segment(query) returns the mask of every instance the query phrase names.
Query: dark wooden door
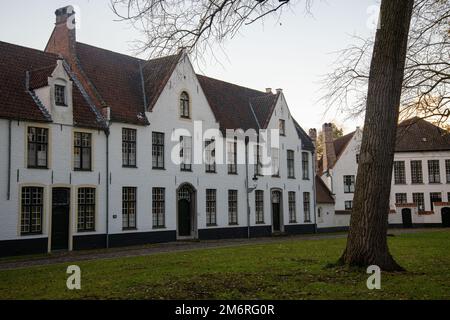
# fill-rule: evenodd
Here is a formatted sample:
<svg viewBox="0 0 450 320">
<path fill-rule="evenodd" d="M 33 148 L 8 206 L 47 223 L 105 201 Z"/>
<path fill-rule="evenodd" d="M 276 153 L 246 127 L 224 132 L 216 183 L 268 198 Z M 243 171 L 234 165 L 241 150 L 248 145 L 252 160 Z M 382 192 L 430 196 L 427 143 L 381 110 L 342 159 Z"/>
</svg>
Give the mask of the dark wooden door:
<svg viewBox="0 0 450 320">
<path fill-rule="evenodd" d="M 188 200 L 184 199 L 180 200 L 179 199 L 178 210 L 178 224 L 179 236 L 191 236 L 191 204 Z"/>
<path fill-rule="evenodd" d="M 51 244 L 52 250 L 67 250 L 69 246 L 69 225 L 70 203 L 70 189 L 64 188 L 54 188 L 52 194 L 52 231 Z"/>
<path fill-rule="evenodd" d="M 412 222 L 412 218 L 411 209 L 403 209 L 402 211 L 402 215 L 403 227 L 406 228 L 412 228 L 413 226 Z"/>
<path fill-rule="evenodd" d="M 442 223 L 443 227 L 450 227 L 450 208 L 443 208 L 441 209 L 442 219 Z"/>
<path fill-rule="evenodd" d="M 272 201 L 273 229 L 274 232 L 280 232 L 281 230 L 281 193 L 277 191 L 274 191 L 272 195 Z"/>
</svg>

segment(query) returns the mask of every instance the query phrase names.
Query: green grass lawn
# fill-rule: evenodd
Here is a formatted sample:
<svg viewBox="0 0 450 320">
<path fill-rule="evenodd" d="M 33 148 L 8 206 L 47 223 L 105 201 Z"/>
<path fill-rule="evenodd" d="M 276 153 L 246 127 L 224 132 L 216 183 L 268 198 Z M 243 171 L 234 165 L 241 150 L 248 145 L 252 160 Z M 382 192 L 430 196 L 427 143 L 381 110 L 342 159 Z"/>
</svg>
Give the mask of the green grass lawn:
<svg viewBox="0 0 450 320">
<path fill-rule="evenodd" d="M 309 240 L 300 241 L 296 240 L 267 244 L 152 255 L 151 256 L 84 262 L 78 264 L 82 270 L 82 291 L 70 291 L 66 289 L 66 269 L 69 264 L 64 264 L 7 271 L 0 271 L 0 299 L 450 299 L 450 232 L 438 232 L 406 234 L 389 238 L 391 250 L 398 262 L 409 271 L 401 274 L 382 274 L 382 290 L 369 291 L 366 286 L 367 275 L 362 272 L 330 268 L 326 266 L 337 261 L 345 245 L 345 239 Z"/>
</svg>

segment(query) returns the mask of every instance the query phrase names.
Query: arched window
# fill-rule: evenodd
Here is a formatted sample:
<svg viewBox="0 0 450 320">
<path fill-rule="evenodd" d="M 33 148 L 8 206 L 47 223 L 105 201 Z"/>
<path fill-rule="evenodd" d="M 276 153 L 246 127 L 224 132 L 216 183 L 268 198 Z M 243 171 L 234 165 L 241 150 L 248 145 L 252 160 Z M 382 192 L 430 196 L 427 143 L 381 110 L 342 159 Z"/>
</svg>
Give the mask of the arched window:
<svg viewBox="0 0 450 320">
<path fill-rule="evenodd" d="M 190 118 L 190 99 L 188 93 L 184 92 L 183 91 L 180 97 L 180 116 L 183 118 Z"/>
</svg>

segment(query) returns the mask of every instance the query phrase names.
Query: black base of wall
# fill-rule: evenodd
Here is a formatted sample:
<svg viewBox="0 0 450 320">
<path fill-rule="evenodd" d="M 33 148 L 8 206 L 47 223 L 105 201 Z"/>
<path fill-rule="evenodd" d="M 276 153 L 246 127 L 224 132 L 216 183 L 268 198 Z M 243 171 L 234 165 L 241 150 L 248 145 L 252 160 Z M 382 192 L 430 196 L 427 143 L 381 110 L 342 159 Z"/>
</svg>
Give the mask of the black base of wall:
<svg viewBox="0 0 450 320">
<path fill-rule="evenodd" d="M 340 227 L 334 227 L 322 228 L 318 228 L 318 233 L 329 233 L 342 232 L 346 232 L 350 229 L 348 228 L 350 227 L 344 226 Z"/>
<path fill-rule="evenodd" d="M 443 225 L 439 223 L 425 223 L 417 224 L 418 223 L 414 224 L 409 228 L 408 227 L 404 227 L 403 224 L 389 224 L 389 228 L 394 229 L 392 228 L 402 229 L 406 229 L 423 228 L 443 228 Z"/>
<path fill-rule="evenodd" d="M 285 225 L 284 229 L 285 233 L 290 234 L 312 234 L 316 232 L 316 226 L 314 225 Z"/>
<path fill-rule="evenodd" d="M 199 240 L 210 240 L 231 239 L 248 238 L 248 227 L 231 227 L 229 228 L 222 228 L 200 229 L 198 232 L 199 236 Z M 254 226 L 250 228 L 250 238 L 263 237 L 267 237 L 271 236 L 272 232 L 271 226 Z"/>
<path fill-rule="evenodd" d="M 176 231 L 161 231 L 159 232 L 133 233 L 115 234 L 109 235 L 109 243 L 110 247 L 122 247 L 158 243 L 173 242 L 177 240 Z"/>
<path fill-rule="evenodd" d="M 74 236 L 73 239 L 73 250 L 89 250 L 106 248 L 106 235 L 87 235 L 85 236 Z"/>
<path fill-rule="evenodd" d="M 27 239 L 4 241 L 0 241 L 0 257 L 13 256 L 23 255 L 40 254 L 47 253 L 48 249 L 48 238 L 40 238 L 38 239 Z"/>
</svg>

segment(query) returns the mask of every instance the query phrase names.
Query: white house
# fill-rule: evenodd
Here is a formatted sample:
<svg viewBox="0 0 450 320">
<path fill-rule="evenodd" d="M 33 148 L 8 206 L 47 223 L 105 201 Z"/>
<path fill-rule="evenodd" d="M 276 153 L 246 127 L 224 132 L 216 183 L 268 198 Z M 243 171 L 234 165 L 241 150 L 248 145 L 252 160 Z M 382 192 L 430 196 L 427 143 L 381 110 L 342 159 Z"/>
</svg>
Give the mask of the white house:
<svg viewBox="0 0 450 320">
<path fill-rule="evenodd" d="M 405 227 L 422 226 L 450 226 L 450 134 L 428 122 L 418 118 L 412 118 L 399 124 L 397 136 L 393 177 L 391 189 L 391 201 L 389 217 L 390 226 L 401 226 Z M 334 140 L 332 139 L 332 125 L 327 123 L 323 126 L 324 142 L 324 153 L 318 164 L 318 173 L 334 195 L 335 199 L 335 216 L 340 220 L 334 227 L 348 226 L 353 205 L 353 198 L 358 167 L 359 152 L 362 138 L 362 130 L 358 127 L 356 131 Z"/>
<path fill-rule="evenodd" d="M 258 91 L 196 74 L 186 52 L 180 51 L 177 55 L 146 61 L 77 42 L 71 6 L 56 10 L 55 28 L 44 51 L 40 51 L 0 42 L 0 220 L 0 256 L 66 250 L 76 250 L 133 245 L 189 239 L 211 239 L 266 236 L 276 233 L 311 233 L 316 231 L 314 179 L 314 144 L 292 116 L 282 91 Z M 271 144 L 264 145 L 261 140 L 269 131 Z M 233 136 L 222 139 L 227 130 L 233 130 Z M 240 129 L 247 134 L 234 131 Z"/>
</svg>

